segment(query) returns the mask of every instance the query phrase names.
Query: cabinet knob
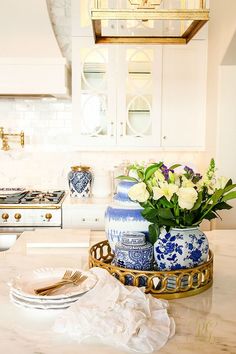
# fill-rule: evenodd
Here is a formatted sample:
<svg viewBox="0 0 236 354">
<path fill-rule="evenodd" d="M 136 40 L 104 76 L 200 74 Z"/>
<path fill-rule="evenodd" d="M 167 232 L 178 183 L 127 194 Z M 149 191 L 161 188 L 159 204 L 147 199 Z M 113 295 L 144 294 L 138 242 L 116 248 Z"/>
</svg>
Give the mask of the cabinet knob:
<svg viewBox="0 0 236 354">
<path fill-rule="evenodd" d="M 14 216 L 16 221 L 19 222 L 21 218 L 21 214 L 20 213 L 16 213 Z"/>
<path fill-rule="evenodd" d="M 51 213 L 47 213 L 45 216 L 45 218 L 48 220 L 46 221 L 50 221 L 52 217 L 52 214 Z"/>
<path fill-rule="evenodd" d="M 110 136 L 113 137 L 114 135 L 114 123 L 112 120 L 110 123 L 110 128 L 111 132 Z"/>
<path fill-rule="evenodd" d="M 95 218 L 95 222 L 98 222 L 100 220 L 97 218 Z"/>
<path fill-rule="evenodd" d="M 8 219 L 9 217 L 9 214 L 5 213 L 3 213 L 2 215 L 2 219 L 4 220 L 5 223 Z"/>
<path fill-rule="evenodd" d="M 120 122 L 120 137 L 123 137 L 124 133 L 123 132 L 123 122 Z"/>
<path fill-rule="evenodd" d="M 166 140 L 167 138 L 167 136 L 163 136 L 163 140 Z"/>
<path fill-rule="evenodd" d="M 82 218 L 82 221 L 85 222 L 87 220 L 84 218 Z"/>
</svg>

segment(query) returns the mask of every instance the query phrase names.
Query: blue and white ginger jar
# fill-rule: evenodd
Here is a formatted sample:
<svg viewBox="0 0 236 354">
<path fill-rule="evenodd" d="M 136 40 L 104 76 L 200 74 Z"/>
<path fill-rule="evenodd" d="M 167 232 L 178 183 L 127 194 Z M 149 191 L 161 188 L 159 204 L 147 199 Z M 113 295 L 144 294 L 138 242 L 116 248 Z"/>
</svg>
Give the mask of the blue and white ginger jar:
<svg viewBox="0 0 236 354">
<path fill-rule="evenodd" d="M 72 169 L 71 170 L 68 175 L 68 180 L 70 192 L 70 196 L 73 197 L 83 198 L 90 197 L 91 193 L 92 174 L 90 171 L 90 167 L 84 166 L 74 166 L 70 168 Z"/>
<path fill-rule="evenodd" d="M 191 268 L 195 267 L 206 262 L 208 257 L 209 247 L 208 240 L 205 234 L 197 227 L 193 228 L 184 228 L 186 229 L 171 228 L 169 232 L 168 232 L 163 228 L 157 240 L 154 245 L 154 255 L 158 270 L 163 271 Z"/>
<path fill-rule="evenodd" d="M 141 233 L 126 233 L 122 235 L 121 242 L 116 243 L 115 248 L 115 255 L 114 262 L 117 266 L 130 269 L 141 270 L 151 270 L 153 267 L 153 248 L 152 244 L 146 241 L 145 234 Z"/>
<path fill-rule="evenodd" d="M 106 235 L 112 250 L 114 253 L 116 243 L 121 241 L 121 238 L 124 233 L 131 232 L 139 232 L 143 233 L 148 237 L 148 227 L 150 223 L 144 219 L 141 214 L 142 210 L 143 210 L 139 204 L 134 202 L 130 199 L 128 195 L 128 190 L 136 183 L 129 181 L 120 181 L 117 187 L 117 194 L 113 198 L 113 203 L 106 209 L 105 216 L 105 229 Z"/>
</svg>

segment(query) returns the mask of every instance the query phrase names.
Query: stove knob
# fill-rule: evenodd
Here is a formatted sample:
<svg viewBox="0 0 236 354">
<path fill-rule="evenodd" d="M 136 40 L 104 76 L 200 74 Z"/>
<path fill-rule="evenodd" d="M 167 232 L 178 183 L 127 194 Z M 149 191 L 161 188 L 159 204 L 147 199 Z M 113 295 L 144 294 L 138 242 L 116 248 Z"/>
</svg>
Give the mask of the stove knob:
<svg viewBox="0 0 236 354">
<path fill-rule="evenodd" d="M 6 222 L 8 219 L 9 218 L 9 214 L 5 213 L 3 213 L 2 216 L 3 221 Z"/>
<path fill-rule="evenodd" d="M 16 213 L 14 216 L 17 222 L 19 222 L 21 218 L 21 214 L 20 213 Z"/>
<path fill-rule="evenodd" d="M 45 219 L 46 217 L 47 221 L 50 221 L 51 217 L 52 219 L 52 214 L 51 213 L 47 213 L 45 216 Z"/>
</svg>

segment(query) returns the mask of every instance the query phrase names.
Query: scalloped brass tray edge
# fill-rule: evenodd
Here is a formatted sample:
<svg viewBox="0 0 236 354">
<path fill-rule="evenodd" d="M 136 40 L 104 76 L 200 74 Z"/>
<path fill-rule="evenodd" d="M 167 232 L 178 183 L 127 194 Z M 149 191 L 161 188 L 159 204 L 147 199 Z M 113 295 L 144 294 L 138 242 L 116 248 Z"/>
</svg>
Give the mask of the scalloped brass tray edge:
<svg viewBox="0 0 236 354">
<path fill-rule="evenodd" d="M 201 293 L 210 288 L 213 283 L 213 252 L 209 249 L 209 256 L 207 262 L 196 267 L 195 268 L 170 271 L 142 271 L 118 267 L 111 264 L 114 255 L 112 254 L 111 249 L 107 240 L 104 240 L 93 245 L 89 251 L 89 267 L 98 267 L 106 269 L 111 274 L 120 280 L 124 285 L 128 277 L 132 277 L 134 285 L 138 285 L 139 280 L 145 279 L 146 284 L 146 288 L 145 292 L 150 294 L 157 298 L 172 299 L 182 298 L 196 295 Z M 154 285 L 153 279 L 160 279 L 160 287 L 157 289 Z M 172 282 L 172 286 L 168 288 L 168 282 Z M 175 287 L 173 284 L 173 279 L 175 282 Z M 182 286 L 182 282 L 185 282 L 184 286 Z M 186 278 L 187 280 L 187 285 L 186 285 Z"/>
</svg>

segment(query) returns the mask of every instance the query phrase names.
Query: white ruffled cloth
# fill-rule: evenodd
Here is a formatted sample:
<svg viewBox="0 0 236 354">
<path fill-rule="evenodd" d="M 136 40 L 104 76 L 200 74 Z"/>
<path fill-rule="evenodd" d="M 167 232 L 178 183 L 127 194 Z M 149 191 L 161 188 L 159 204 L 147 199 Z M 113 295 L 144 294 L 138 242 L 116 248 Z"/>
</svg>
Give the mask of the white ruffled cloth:
<svg viewBox="0 0 236 354">
<path fill-rule="evenodd" d="M 126 287 L 105 270 L 100 268 L 92 268 L 90 271 L 97 276 L 98 281 L 95 287 L 90 291 L 85 294 L 69 308 L 62 313 L 56 321 L 53 328 L 56 333 L 66 333 L 79 342 L 89 338 L 98 338 L 103 344 L 113 345 L 138 352 L 148 353 L 158 350 L 163 347 L 166 343 L 175 333 L 175 324 L 173 318 L 169 317 L 167 312 L 168 302 L 164 300 L 160 300 L 144 293 L 144 289 L 135 287 Z"/>
</svg>

